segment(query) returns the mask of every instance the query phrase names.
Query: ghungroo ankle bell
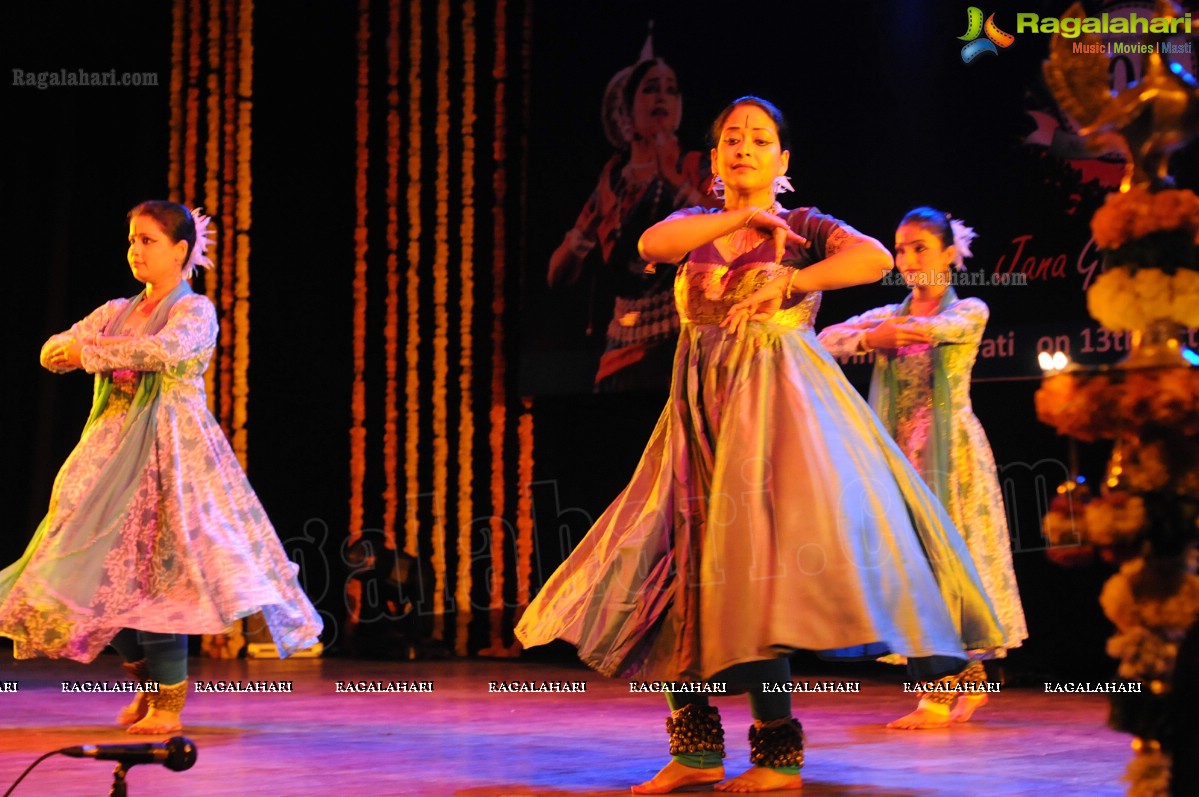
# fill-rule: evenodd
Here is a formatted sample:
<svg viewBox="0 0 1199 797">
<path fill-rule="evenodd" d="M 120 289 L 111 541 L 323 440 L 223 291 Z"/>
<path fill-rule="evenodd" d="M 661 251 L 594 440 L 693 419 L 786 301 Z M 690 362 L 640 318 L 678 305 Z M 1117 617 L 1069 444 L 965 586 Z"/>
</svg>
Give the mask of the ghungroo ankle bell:
<svg viewBox="0 0 1199 797">
<path fill-rule="evenodd" d="M 177 684 L 169 685 L 159 684 L 159 691 L 155 693 L 148 693 L 147 696 L 150 706 L 158 710 L 176 713 L 180 713 L 184 706 L 188 690 L 188 681 L 183 681 Z"/>
<path fill-rule="evenodd" d="M 958 695 L 959 675 L 947 675 L 925 685 L 924 692 L 921 697 L 921 702 L 947 707 L 955 701 Z"/>
<path fill-rule="evenodd" d="M 804 760 L 802 727 L 798 720 L 790 718 L 785 721 L 761 726 L 751 725 L 749 731 L 750 761 L 753 765 L 772 768 L 789 767 L 802 767 Z"/>
<path fill-rule="evenodd" d="M 975 685 L 988 683 L 986 671 L 984 665 L 979 661 L 973 661 L 958 675 L 959 684 L 974 686 L 974 691 L 985 691 L 985 688 L 980 690 Z"/>
<path fill-rule="evenodd" d="M 724 734 L 717 708 L 689 704 L 674 712 L 666 720 L 666 728 L 670 736 L 670 755 L 691 753 L 714 752 L 724 758 Z"/>
</svg>

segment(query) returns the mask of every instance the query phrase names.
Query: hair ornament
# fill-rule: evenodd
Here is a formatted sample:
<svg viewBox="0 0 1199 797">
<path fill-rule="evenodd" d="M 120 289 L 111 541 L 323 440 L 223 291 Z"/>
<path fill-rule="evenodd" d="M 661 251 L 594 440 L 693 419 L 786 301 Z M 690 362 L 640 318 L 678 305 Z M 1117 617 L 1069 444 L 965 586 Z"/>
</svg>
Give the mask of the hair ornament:
<svg viewBox="0 0 1199 797">
<path fill-rule="evenodd" d="M 625 106 L 624 93 L 627 82 L 638 65 L 644 62 L 656 60 L 653 49 L 653 20 L 649 20 L 647 36 L 636 61 L 616 72 L 609 81 L 602 98 L 601 107 L 601 119 L 605 135 L 612 146 L 620 150 L 626 149 L 634 138 L 633 121 L 631 117 L 631 109 Z"/>
<path fill-rule="evenodd" d="M 973 229 L 957 219 L 950 217 L 949 222 L 953 239 L 953 245 L 955 249 L 954 266 L 955 270 L 965 270 L 964 258 L 972 256 L 971 244 L 978 234 Z"/>
<path fill-rule="evenodd" d="M 213 244 L 216 234 L 216 230 L 211 228 L 211 217 L 202 213 L 202 207 L 190 211 L 195 227 L 195 242 L 187 262 L 184 267 L 184 278 L 191 278 L 195 273 L 197 267 L 211 269 L 214 264 L 206 255 L 206 250 Z"/>
</svg>

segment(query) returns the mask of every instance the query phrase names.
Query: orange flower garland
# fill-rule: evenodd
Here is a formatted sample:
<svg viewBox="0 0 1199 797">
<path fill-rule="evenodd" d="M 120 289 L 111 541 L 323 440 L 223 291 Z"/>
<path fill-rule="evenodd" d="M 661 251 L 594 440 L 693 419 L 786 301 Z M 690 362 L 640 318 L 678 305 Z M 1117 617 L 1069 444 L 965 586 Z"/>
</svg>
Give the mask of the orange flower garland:
<svg viewBox="0 0 1199 797">
<path fill-rule="evenodd" d="M 1064 373 L 1046 377 L 1034 397 L 1038 418 L 1062 434 L 1086 441 L 1118 438 L 1135 427 L 1150 426 L 1173 429 L 1184 435 L 1199 433 L 1199 369 L 1169 368 L 1139 368 L 1105 373 Z"/>
<path fill-rule="evenodd" d="M 500 651 L 503 647 L 501 622 L 504 604 L 505 557 L 508 526 L 504 518 L 506 508 L 505 461 L 508 403 L 506 383 L 504 296 L 506 278 L 504 205 L 507 195 L 506 172 L 506 119 L 504 99 L 507 76 L 507 59 L 506 44 L 507 8 L 504 0 L 498 0 L 495 7 L 495 59 L 492 73 L 495 80 L 493 170 L 492 183 L 495 202 L 493 209 L 492 284 L 492 359 L 490 397 L 490 452 L 491 541 L 490 545 L 491 573 L 489 610 L 490 651 Z"/>
<path fill-rule="evenodd" d="M 1192 247 L 1199 242 L 1199 196 L 1188 190 L 1164 190 L 1152 193 L 1144 187 L 1135 187 L 1123 192 L 1109 194 L 1090 222 L 1096 245 L 1106 252 L 1108 266 L 1087 291 L 1088 312 L 1106 328 L 1117 331 L 1146 329 L 1152 323 L 1165 320 L 1189 327 L 1199 326 L 1199 275 L 1196 271 Z"/>
<path fill-rule="evenodd" d="M 1199 244 L 1199 196 L 1188 190 L 1164 190 L 1153 193 L 1143 187 L 1133 187 L 1127 191 L 1110 193 L 1092 218 L 1091 224 L 1096 244 L 1101 249 L 1113 250 L 1151 234 L 1178 230 L 1187 234 L 1195 243 Z"/>
<path fill-rule="evenodd" d="M 383 529 L 386 547 L 395 549 L 398 511 L 397 482 L 398 433 L 397 426 L 398 416 L 397 367 L 398 345 L 399 282 L 397 257 L 398 241 L 398 153 L 400 148 L 399 133 L 399 48 L 400 0 L 390 0 L 388 5 L 387 54 L 387 130 L 385 195 L 387 206 L 386 241 L 386 306 L 384 336 L 385 368 L 385 390 L 383 440 L 384 487 L 383 494 Z"/>
<path fill-rule="evenodd" d="M 183 120 L 182 93 L 184 82 L 184 39 L 186 4 L 184 0 L 173 0 L 173 11 L 171 55 L 169 143 L 168 189 L 170 200 L 178 202 L 182 200 L 182 172 L 180 158 L 183 145 Z"/>
<path fill-rule="evenodd" d="M 222 42 L 218 35 L 214 38 L 210 27 L 208 45 L 205 49 L 210 59 L 208 66 L 211 72 L 206 82 L 207 100 L 206 122 L 208 133 L 204 157 L 204 169 L 206 180 L 211 176 L 214 181 L 209 209 L 218 228 L 229 232 L 214 259 L 214 267 L 206 276 L 206 293 L 216 308 L 221 322 L 215 351 L 208 373 L 213 379 L 209 399 L 213 413 L 228 437 L 232 434 L 227 414 L 230 400 L 228 393 L 230 365 L 227 358 L 233 335 L 230 307 L 231 295 L 224 294 L 232 288 L 231 275 L 236 242 L 225 201 L 225 182 L 230 178 L 222 173 L 224 149 L 222 145 L 223 126 L 221 117 L 228 105 L 222 99 L 223 83 L 220 78 L 223 67 L 220 55 Z M 221 0 L 209 0 L 210 18 L 219 18 L 221 11 Z"/>
<path fill-rule="evenodd" d="M 220 310 L 221 330 L 213 365 L 204 375 L 210 408 L 222 424 L 243 467 L 246 463 L 247 443 L 246 436 L 249 309 L 249 228 L 252 187 L 250 176 L 252 41 L 253 2 L 248 0 L 175 0 L 172 6 L 171 101 L 168 181 L 170 198 L 190 207 L 203 206 L 217 221 L 217 229 L 228 231 L 214 257 L 217 267 L 203 276 L 204 291 Z M 202 645 L 207 655 L 230 656 L 240 651 L 243 631 L 240 620 L 223 635 L 205 635 Z M 203 125 L 206 141 L 201 151 L 198 132 Z M 236 99 L 239 90 L 243 98 L 239 109 Z"/>
<path fill-rule="evenodd" d="M 187 99 L 186 112 L 182 119 L 183 131 L 183 173 L 178 200 L 185 206 L 194 207 L 198 204 L 195 200 L 195 191 L 197 180 L 197 150 L 199 146 L 198 128 L 200 121 L 200 54 L 203 50 L 203 7 L 198 0 L 188 1 L 187 23 L 188 27 L 187 48 Z M 209 403 L 209 410 L 215 417 L 218 411 L 217 374 L 220 365 L 216 363 L 211 363 L 204 373 L 204 393 Z M 221 277 L 218 266 L 204 274 L 204 294 L 218 308 L 217 286 Z M 216 207 L 210 207 L 209 214 L 215 216 Z M 212 194 L 212 200 L 216 202 L 216 194 Z"/>
<path fill-rule="evenodd" d="M 357 40 L 358 68 L 356 107 L 356 164 L 355 183 L 356 217 L 354 230 L 353 329 L 353 381 L 351 402 L 350 457 L 350 507 L 349 540 L 351 544 L 361 536 L 364 524 L 364 494 L 366 436 L 365 421 L 365 354 L 367 295 L 367 227 L 367 189 L 369 158 L 367 143 L 369 120 L 369 0 L 359 0 Z M 350 579 L 346 586 L 351 622 L 357 622 L 361 587 L 359 580 Z"/>
<path fill-rule="evenodd" d="M 531 399 L 525 399 L 519 430 L 520 438 L 517 521 L 518 536 L 517 547 L 517 606 L 526 607 L 530 598 L 534 532 L 532 489 L 534 470 L 534 449 L 535 433 Z M 522 162 L 527 162 L 528 138 L 527 110 L 531 102 L 531 80 L 532 4 L 528 2 L 525 6 L 522 22 L 521 56 L 523 94 L 521 107 L 525 109 L 526 119 L 522 120 L 520 141 Z M 522 193 L 522 215 L 525 210 Z"/>
<path fill-rule="evenodd" d="M 506 141 L 507 6 L 501 1 L 496 8 L 496 128 L 493 182 L 499 200 L 493 209 L 492 304 L 480 307 L 477 300 L 475 172 L 477 167 L 477 1 L 438 5 L 436 19 L 424 26 L 423 14 L 434 7 L 420 0 L 388 0 L 386 46 L 386 154 L 372 165 L 366 143 L 369 126 L 369 5 L 363 0 L 359 4 L 358 156 L 356 181 L 354 363 L 351 440 L 351 544 L 372 521 L 366 515 L 363 492 L 367 470 L 382 456 L 382 522 L 386 544 L 420 557 L 432 569 L 433 581 L 425 586 L 423 611 L 432 612 L 433 637 L 450 642 L 459 654 L 469 653 L 474 566 L 473 533 L 476 522 L 477 401 L 475 380 L 481 373 L 474 330 L 481 313 L 491 312 L 490 453 L 491 536 L 493 540 L 490 599 L 496 613 L 493 632 L 500 628 L 509 579 L 523 579 L 516 592 L 528 601 L 533 539 L 531 498 L 526 485 L 532 477 L 532 416 L 523 418 L 516 434 L 522 453 L 518 510 L 526 515 L 517 527 L 517 566 L 505 573 L 505 554 L 512 549 L 504 507 L 513 505 L 505 465 L 510 389 L 505 360 L 505 249 Z M 368 217 L 386 220 L 386 253 L 372 259 L 385 270 L 386 297 L 379 321 L 383 346 L 367 351 L 367 282 L 370 272 Z M 380 448 L 368 450 L 366 392 L 381 402 Z M 377 198 L 385 207 L 368 206 L 367 171 L 386 160 L 386 185 Z M 367 356 L 385 358 L 369 371 L 385 376 L 380 385 L 367 384 Z M 353 620 L 361 593 L 360 583 L 350 582 L 347 595 Z M 425 35 L 438 43 L 435 59 L 421 52 Z M 525 15 L 525 58 L 528 54 L 529 17 Z M 421 183 L 425 172 L 433 175 L 433 186 Z M 421 71 L 436 60 L 433 75 Z M 434 86 L 435 98 L 423 93 Z"/>
<path fill-rule="evenodd" d="M 405 515 L 405 550 L 418 557 L 421 553 L 419 537 L 420 526 L 418 501 L 422 493 L 419 472 L 420 409 L 421 364 L 420 357 L 420 309 L 421 209 L 420 205 L 422 148 L 420 134 L 422 87 L 420 68 L 422 55 L 421 42 L 423 37 L 420 0 L 411 0 L 409 15 L 408 135 L 407 190 L 408 244 L 407 249 L 406 294 L 407 329 L 405 353 L 406 374 L 405 435 L 405 460 L 406 499 L 409 505 Z"/>
<path fill-rule="evenodd" d="M 222 274 L 221 289 L 223 323 L 221 330 L 221 421 L 240 461 L 237 444 L 236 399 L 237 342 L 239 332 L 238 303 L 240 254 L 236 232 L 235 203 L 237 154 L 236 143 L 237 99 L 236 95 L 237 37 L 233 24 L 226 26 L 223 44 L 223 58 L 225 67 L 222 72 L 221 137 L 221 202 L 220 215 L 223 229 L 232 231 L 230 246 L 225 247 L 220 262 Z M 223 0 L 225 16 L 232 22 L 237 18 L 235 5 L 238 0 Z M 213 17 L 219 12 L 222 0 L 213 0 Z"/>
<path fill-rule="evenodd" d="M 240 0 L 237 7 L 239 14 L 236 39 L 238 47 L 237 90 L 236 177 L 236 282 L 235 295 L 237 302 L 235 315 L 234 368 L 233 448 L 244 468 L 248 466 L 247 416 L 250 309 L 250 244 L 252 177 L 251 170 L 252 138 L 253 4 L 252 0 Z"/>
<path fill-rule="evenodd" d="M 194 193 L 197 176 L 196 152 L 197 148 L 197 134 L 196 127 L 199 116 L 199 90 L 198 86 L 200 73 L 201 34 L 199 24 L 202 12 L 200 0 L 190 0 L 189 5 L 188 18 L 190 25 L 188 47 L 188 64 L 186 98 L 186 113 L 183 121 L 184 139 L 184 161 L 181 202 L 190 208 L 195 206 Z"/>
<path fill-rule="evenodd" d="M 200 22 L 202 10 L 200 0 L 189 0 L 187 18 L 189 33 L 187 49 L 188 63 L 186 86 L 185 112 L 183 118 L 183 170 L 181 187 L 178 201 L 188 207 L 195 207 L 195 190 L 197 178 L 197 126 L 199 118 L 199 81 L 201 62 L 201 41 Z M 206 393 L 210 410 L 215 410 L 216 393 L 215 388 L 215 368 L 210 366 L 205 373 Z M 205 285 L 215 284 L 216 277 L 215 272 L 210 280 L 206 278 Z M 213 298 L 212 288 L 208 288 L 209 299 Z"/>
<path fill-rule="evenodd" d="M 205 49 L 207 75 L 206 80 L 206 107 L 205 114 L 206 124 L 204 187 L 197 204 L 203 207 L 210 216 L 220 222 L 219 230 L 232 230 L 221 216 L 221 159 L 220 142 L 222 99 L 221 83 L 222 63 L 221 9 L 219 0 L 210 4 L 208 17 L 207 42 Z M 223 246 L 222 251 L 229 247 Z"/>
<path fill-rule="evenodd" d="M 474 373 L 472 323 L 475 310 L 474 297 L 474 258 L 473 239 L 475 220 L 474 208 L 475 88 L 474 64 L 476 55 L 474 0 L 464 0 L 462 7 L 463 55 L 462 146 L 462 184 L 461 188 L 462 216 L 459 227 L 461 296 L 459 330 L 460 343 L 459 384 L 460 389 L 458 443 L 458 558 L 456 594 L 458 628 L 455 637 L 455 650 L 460 655 L 467 655 L 469 621 L 473 615 L 472 588 L 472 550 L 474 515 L 473 491 L 474 461 L 474 418 L 472 384 Z"/>
<path fill-rule="evenodd" d="M 448 378 L 448 290 L 449 248 L 448 244 L 449 160 L 449 6 L 439 2 L 437 19 L 438 65 L 436 77 L 437 93 L 435 132 L 437 149 L 435 191 L 435 212 L 433 282 L 433 396 L 432 409 L 433 431 L 433 490 L 432 525 L 433 540 L 432 563 L 435 581 L 434 604 L 434 638 L 444 639 L 444 616 L 446 609 L 447 562 L 446 535 L 448 476 L 448 422 L 446 393 Z"/>
<path fill-rule="evenodd" d="M 518 492 L 517 521 L 517 605 L 522 609 L 528 605 L 530 598 L 534 532 L 532 490 L 534 471 L 534 419 L 531 399 L 525 398 L 523 402 L 524 409 L 519 420 L 519 464 L 517 484 Z"/>
</svg>

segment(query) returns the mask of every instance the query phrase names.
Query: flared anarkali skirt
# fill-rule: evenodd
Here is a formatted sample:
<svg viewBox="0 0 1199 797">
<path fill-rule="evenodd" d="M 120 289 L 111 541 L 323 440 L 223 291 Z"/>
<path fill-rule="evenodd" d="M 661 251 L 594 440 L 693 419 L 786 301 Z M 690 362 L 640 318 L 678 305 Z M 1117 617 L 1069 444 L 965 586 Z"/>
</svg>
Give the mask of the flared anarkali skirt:
<svg viewBox="0 0 1199 797">
<path fill-rule="evenodd" d="M 15 657 L 49 656 L 91 661 L 121 628 L 179 634 L 222 633 L 235 620 L 261 611 L 282 656 L 316 644 L 323 623 L 297 581 L 298 566 L 290 560 L 219 426 L 206 409 L 201 390 L 166 375 L 160 392 L 147 390 L 139 381 L 115 385 L 55 479 L 49 510 L 21 558 L 0 573 L 0 634 L 15 639 Z"/>
<path fill-rule="evenodd" d="M 756 321 L 737 339 L 715 324 L 684 323 L 676 355 L 671 395 L 630 482 L 530 604 L 517 627 L 517 637 L 528 647 L 559 638 L 575 644 L 584 663 L 607 675 L 668 680 L 708 679 L 733 664 L 776 657 L 797 649 L 830 650 L 870 645 L 906 656 L 962 656 L 965 650 L 999 645 L 1003 638 L 962 538 L 930 491 L 810 330 Z"/>
</svg>

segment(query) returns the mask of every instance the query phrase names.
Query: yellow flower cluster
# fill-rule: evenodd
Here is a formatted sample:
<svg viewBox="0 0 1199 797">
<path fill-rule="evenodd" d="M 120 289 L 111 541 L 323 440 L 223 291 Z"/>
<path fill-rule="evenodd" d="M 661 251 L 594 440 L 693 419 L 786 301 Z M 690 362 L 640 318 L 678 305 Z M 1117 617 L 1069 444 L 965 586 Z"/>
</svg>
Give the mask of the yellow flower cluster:
<svg viewBox="0 0 1199 797">
<path fill-rule="evenodd" d="M 1120 661 L 1117 673 L 1123 678 L 1161 681 L 1169 678 L 1175 667 L 1179 646 L 1178 641 L 1143 627 L 1136 627 L 1114 634 L 1108 641 L 1106 648 L 1108 655 Z"/>
<path fill-rule="evenodd" d="M 1138 269 L 1134 275 L 1125 266 L 1107 270 L 1098 276 L 1087 292 L 1087 311 L 1105 328 L 1115 331 L 1143 330 L 1152 322 L 1165 319 L 1189 327 L 1199 326 L 1199 272 L 1180 268 L 1173 276 L 1154 268 Z"/>
<path fill-rule="evenodd" d="M 1144 559 L 1138 558 L 1122 564 L 1121 570 L 1106 583 L 1099 599 L 1105 613 L 1121 631 L 1143 626 L 1185 632 L 1199 616 L 1199 575 L 1184 572 L 1177 590 L 1168 596 L 1152 596 L 1145 586 L 1158 584 L 1162 580 L 1151 573 Z M 1163 562 L 1159 566 L 1174 570 Z"/>
<path fill-rule="evenodd" d="M 1042 528 L 1043 534 L 1050 546 L 1066 546 L 1083 544 L 1083 533 L 1086 529 L 1083 525 L 1083 516 L 1074 512 L 1070 506 L 1054 506 L 1042 517 Z"/>
<path fill-rule="evenodd" d="M 1160 594 L 1153 588 L 1174 578 L 1162 578 L 1163 574 L 1151 572 L 1144 559 L 1136 558 L 1123 564 L 1118 572 L 1109 579 L 1101 592 L 1100 601 L 1106 615 L 1120 631 L 1109 640 L 1108 650 L 1111 655 L 1121 658 L 1120 676 L 1151 681 L 1159 679 L 1168 681 L 1173 670 L 1179 643 L 1199 616 L 1199 576 L 1183 571 L 1177 589 L 1167 594 Z M 1169 560 L 1156 560 L 1155 568 L 1173 573 L 1178 570 L 1177 563 Z"/>
<path fill-rule="evenodd" d="M 1144 443 L 1138 440 L 1133 440 L 1124 447 L 1124 475 L 1129 489 L 1135 492 L 1153 492 L 1164 488 L 1169 484 L 1171 475 L 1167 465 L 1167 454 L 1164 442 L 1160 440 L 1148 443 Z"/>
<path fill-rule="evenodd" d="M 1199 243 L 1199 196 L 1189 190 L 1167 190 L 1151 193 L 1144 188 L 1133 188 L 1128 191 L 1109 194 L 1101 208 L 1094 214 L 1091 224 L 1096 244 L 1102 249 L 1116 249 L 1132 241 L 1153 233 L 1175 230 L 1186 231 Z"/>
<path fill-rule="evenodd" d="M 1126 797 L 1171 797 L 1172 793 L 1170 786 L 1172 756 L 1158 748 L 1143 750 L 1138 750 L 1129 763 L 1122 780 L 1130 784 Z"/>
<path fill-rule="evenodd" d="M 1079 544 L 1109 546 L 1133 542 L 1147 527 L 1144 503 L 1140 497 L 1121 492 L 1113 492 L 1107 495 L 1093 498 L 1080 507 L 1054 505 L 1042 519 L 1042 530 L 1050 545 L 1070 545 Z"/>
<path fill-rule="evenodd" d="M 1131 496 L 1122 492 L 1114 492 L 1087 503 L 1084 510 L 1085 535 L 1088 541 L 1097 545 L 1113 545 L 1134 540 L 1146 527 L 1146 516 L 1143 500 L 1138 496 Z"/>
</svg>

